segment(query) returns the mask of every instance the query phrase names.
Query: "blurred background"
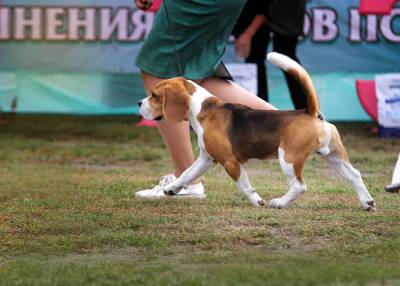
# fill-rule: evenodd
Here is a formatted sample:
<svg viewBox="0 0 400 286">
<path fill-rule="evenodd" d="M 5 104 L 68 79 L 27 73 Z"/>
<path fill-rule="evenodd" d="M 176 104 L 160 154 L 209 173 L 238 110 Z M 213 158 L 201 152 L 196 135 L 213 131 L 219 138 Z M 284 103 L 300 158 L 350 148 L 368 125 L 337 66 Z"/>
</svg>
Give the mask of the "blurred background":
<svg viewBox="0 0 400 286">
<path fill-rule="evenodd" d="M 144 39 L 151 28 L 155 13 L 137 10 L 132 0 L 57 0 L 2 0 L 0 11 L 0 108 L 2 112 L 101 115 L 126 115 L 139 113 L 135 102 L 146 95 L 134 61 Z M 342 121 L 370 121 L 369 117 L 358 100 L 355 83 L 356 79 L 374 79 L 376 74 L 398 72 L 400 68 L 400 3 L 395 4 L 386 15 L 359 15 L 360 0 L 308 0 L 304 27 L 305 35 L 298 49 L 298 55 L 304 65 L 310 72 L 317 88 L 321 102 L 322 110 L 329 120 Z M 293 108 L 284 78 L 281 72 L 269 65 L 268 72 L 271 103 L 281 109 Z M 224 60 L 227 64 L 242 62 L 235 54 L 232 43 L 228 48 Z"/>
</svg>

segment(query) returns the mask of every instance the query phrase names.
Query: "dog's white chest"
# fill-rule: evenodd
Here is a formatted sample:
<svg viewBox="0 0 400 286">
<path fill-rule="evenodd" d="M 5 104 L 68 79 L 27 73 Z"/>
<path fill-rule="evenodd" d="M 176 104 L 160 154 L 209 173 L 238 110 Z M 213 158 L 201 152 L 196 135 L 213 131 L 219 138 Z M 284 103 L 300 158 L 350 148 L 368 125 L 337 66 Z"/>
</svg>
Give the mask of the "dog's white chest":
<svg viewBox="0 0 400 286">
<path fill-rule="evenodd" d="M 197 117 L 201 110 L 202 104 L 205 100 L 211 96 L 212 96 L 208 91 L 196 84 L 196 91 L 192 96 L 190 104 L 190 119 L 189 117 L 190 124 L 193 129 L 197 135 L 198 139 L 198 144 L 201 149 L 205 151 L 204 137 L 204 132 L 203 128 L 197 118 Z"/>
</svg>

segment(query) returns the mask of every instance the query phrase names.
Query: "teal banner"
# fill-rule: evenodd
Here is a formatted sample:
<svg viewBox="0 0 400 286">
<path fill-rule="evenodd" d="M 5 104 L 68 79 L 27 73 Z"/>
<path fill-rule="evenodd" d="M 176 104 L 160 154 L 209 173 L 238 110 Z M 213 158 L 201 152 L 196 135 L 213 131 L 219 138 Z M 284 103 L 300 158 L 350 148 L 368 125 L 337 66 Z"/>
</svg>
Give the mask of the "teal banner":
<svg viewBox="0 0 400 286">
<path fill-rule="evenodd" d="M 90 1 L 64 0 L 53 1 L 47 0 L 3 0 L 0 9 L 0 107 L 2 111 L 83 114 L 128 114 L 137 112 L 136 101 L 145 96 L 138 72 L 134 65 L 134 61 L 143 41 L 151 28 L 155 13 L 136 10 L 132 0 L 111 1 L 107 0 Z M 302 63 L 310 72 L 318 90 L 323 111 L 329 120 L 370 120 L 357 100 L 354 80 L 359 79 L 373 79 L 376 74 L 399 72 L 400 66 L 400 4 L 393 8 L 390 15 L 379 16 L 373 15 L 361 16 L 358 12 L 358 0 L 314 0 L 308 1 L 305 19 L 305 33 L 298 50 L 298 55 Z M 293 109 L 281 72 L 269 65 L 269 78 L 271 103 L 282 109 Z M 224 62 L 241 62 L 234 54 L 232 46 L 228 45 Z"/>
</svg>

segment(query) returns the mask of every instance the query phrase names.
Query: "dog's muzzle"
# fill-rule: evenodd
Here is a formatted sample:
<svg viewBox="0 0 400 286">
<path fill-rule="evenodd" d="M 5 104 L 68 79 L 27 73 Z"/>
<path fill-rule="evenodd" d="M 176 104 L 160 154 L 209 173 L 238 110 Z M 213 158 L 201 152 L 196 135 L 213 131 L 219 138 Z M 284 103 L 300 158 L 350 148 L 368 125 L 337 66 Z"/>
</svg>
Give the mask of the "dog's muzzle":
<svg viewBox="0 0 400 286">
<path fill-rule="evenodd" d="M 148 112 L 146 108 L 146 103 L 144 106 L 143 104 L 145 103 L 143 99 L 137 102 L 138 105 L 140 110 L 140 113 L 145 119 L 159 121 L 163 120 L 163 116 L 161 115 L 155 118 L 152 118 L 152 114 Z"/>
</svg>

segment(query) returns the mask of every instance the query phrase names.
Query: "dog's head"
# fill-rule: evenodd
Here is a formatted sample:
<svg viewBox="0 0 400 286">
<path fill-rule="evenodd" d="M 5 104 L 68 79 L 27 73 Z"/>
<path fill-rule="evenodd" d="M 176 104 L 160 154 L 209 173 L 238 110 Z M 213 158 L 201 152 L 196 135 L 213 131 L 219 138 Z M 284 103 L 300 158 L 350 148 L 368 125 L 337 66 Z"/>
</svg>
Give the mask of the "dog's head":
<svg viewBox="0 0 400 286">
<path fill-rule="evenodd" d="M 146 119 L 153 120 L 159 120 L 164 119 L 175 122 L 180 122 L 188 119 L 189 116 L 191 95 L 195 92 L 196 88 L 194 84 L 187 80 L 181 77 L 177 77 L 171 79 L 165 80 L 156 85 L 152 90 L 149 96 L 145 99 L 139 102 L 140 110 L 141 115 Z"/>
</svg>

